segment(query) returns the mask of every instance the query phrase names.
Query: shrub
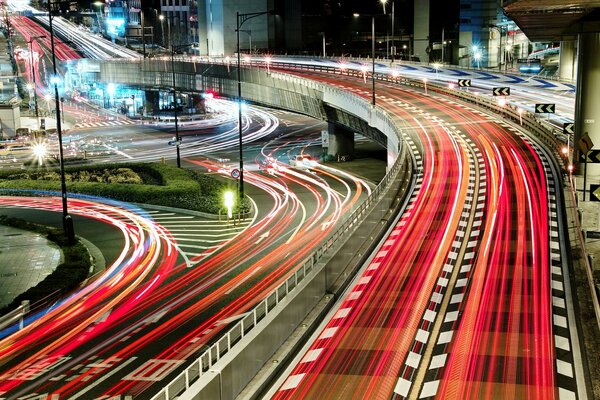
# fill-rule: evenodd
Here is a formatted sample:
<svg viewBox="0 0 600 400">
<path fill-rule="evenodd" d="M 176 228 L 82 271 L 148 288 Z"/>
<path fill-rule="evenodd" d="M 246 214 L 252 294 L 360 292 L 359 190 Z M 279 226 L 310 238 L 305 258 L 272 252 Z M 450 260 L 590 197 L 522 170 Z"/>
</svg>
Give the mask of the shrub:
<svg viewBox="0 0 600 400">
<path fill-rule="evenodd" d="M 65 180 L 69 181 L 67 188 L 68 192 L 87 194 L 115 199 L 120 201 L 151 204 L 187 209 L 216 214 L 222 209 L 222 194 L 227 187 L 227 183 L 195 171 L 182 169 L 167 165 L 157 164 L 124 164 L 113 167 L 100 167 L 92 165 L 72 166 L 65 168 Z M 60 191 L 60 175 L 56 169 L 27 171 L 0 171 L 0 189 L 12 189 Z M 244 211 L 248 211 L 248 203 L 244 202 L 241 207 Z"/>
</svg>

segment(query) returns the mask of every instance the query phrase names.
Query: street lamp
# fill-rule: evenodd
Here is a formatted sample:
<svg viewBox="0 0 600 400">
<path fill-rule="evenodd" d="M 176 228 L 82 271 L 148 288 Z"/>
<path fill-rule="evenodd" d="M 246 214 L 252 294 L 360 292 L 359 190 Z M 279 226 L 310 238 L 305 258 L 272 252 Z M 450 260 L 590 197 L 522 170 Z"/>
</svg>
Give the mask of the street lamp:
<svg viewBox="0 0 600 400">
<path fill-rule="evenodd" d="M 159 19 L 161 23 L 162 44 L 163 47 L 167 47 L 165 42 L 164 21 L 165 18 L 163 14 L 159 14 Z"/>
<path fill-rule="evenodd" d="M 178 117 L 177 96 L 175 76 L 174 61 L 174 57 L 175 51 L 181 49 L 193 46 L 193 44 L 185 44 L 181 45 L 171 45 L 171 65 L 172 73 L 173 95 L 174 108 L 175 130 L 175 139 L 177 163 L 177 167 L 181 169 L 180 150 L 180 141 L 178 125 Z"/>
<path fill-rule="evenodd" d="M 37 100 L 36 81 L 35 69 L 33 55 L 33 46 L 32 44 L 34 39 L 40 39 L 48 37 L 42 34 L 41 36 L 32 36 L 28 42 L 30 54 L 31 67 L 33 84 L 34 102 L 34 106 L 36 118 L 37 125 L 38 129 L 40 127 L 39 118 L 39 113 Z"/>
<path fill-rule="evenodd" d="M 394 39 L 394 28 L 395 8 L 395 4 L 393 0 L 392 0 L 391 5 L 392 3 L 391 14 L 391 58 L 393 62 L 395 54 Z M 383 13 L 387 15 L 385 6 L 388 0 L 379 0 L 382 4 L 383 8 Z M 386 44 L 389 40 L 389 37 L 387 38 L 386 39 Z"/>
<path fill-rule="evenodd" d="M 375 17 L 378 15 L 376 14 L 365 15 L 362 16 L 370 16 L 372 20 L 372 76 L 372 105 L 374 106 L 376 105 L 375 84 Z M 353 17 L 359 17 L 362 15 L 354 12 Z"/>
<path fill-rule="evenodd" d="M 53 27 L 53 7 L 56 3 L 49 0 L 49 11 L 48 15 L 50 32 L 51 46 L 53 67 L 54 89 L 56 113 L 56 126 L 59 145 L 59 157 L 61 186 L 62 208 L 63 217 L 62 220 L 64 232 L 70 243 L 74 242 L 75 235 L 72 217 L 68 214 L 67 195 L 65 177 L 62 136 L 61 113 L 58 88 L 58 84 L 56 62 L 56 57 L 54 36 Z"/>
<path fill-rule="evenodd" d="M 250 19 L 264 15 L 270 14 L 271 15 L 274 13 L 272 9 L 268 11 L 249 13 L 242 13 L 236 12 L 236 18 L 237 26 L 236 24 L 237 42 L 237 70 L 238 92 L 238 122 L 239 144 L 239 168 L 240 172 L 239 181 L 239 193 L 240 202 L 244 198 L 243 175 L 244 177 L 243 168 L 243 159 L 242 136 L 242 106 L 241 83 L 241 73 L 240 34 L 240 30 L 243 24 Z"/>
<path fill-rule="evenodd" d="M 482 55 L 480 51 L 476 51 L 474 54 L 474 58 L 477 63 L 477 68 L 480 69 L 480 62 Z"/>
</svg>

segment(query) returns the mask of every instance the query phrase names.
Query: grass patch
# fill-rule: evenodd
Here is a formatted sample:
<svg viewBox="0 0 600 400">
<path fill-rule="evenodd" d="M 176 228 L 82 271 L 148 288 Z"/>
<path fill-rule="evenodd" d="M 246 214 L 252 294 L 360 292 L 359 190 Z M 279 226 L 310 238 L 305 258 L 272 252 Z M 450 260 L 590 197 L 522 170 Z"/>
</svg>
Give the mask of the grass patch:
<svg viewBox="0 0 600 400">
<path fill-rule="evenodd" d="M 32 305 L 44 301 L 53 301 L 59 296 L 74 289 L 87 278 L 91 265 L 91 257 L 86 247 L 78 241 L 71 245 L 62 230 L 32 223 L 18 218 L 8 217 L 4 215 L 0 215 L 0 224 L 37 233 L 45 236 L 49 241 L 53 242 L 60 247 L 63 253 L 64 259 L 63 263 L 59 264 L 53 272 L 35 286 L 29 289 L 15 298 L 11 303 L 0 310 L 0 315 L 3 315 L 18 307 L 23 300 L 29 300 Z"/>
<path fill-rule="evenodd" d="M 227 190 L 235 190 L 234 182 L 228 183 L 197 172 L 159 163 L 129 163 L 111 167 L 94 165 L 70 166 L 65 168 L 65 178 L 68 192 L 94 195 L 127 202 L 151 204 L 192 210 L 215 214 L 225 211 L 223 204 L 223 193 Z M 22 189 L 60 191 L 60 179 L 59 170 L 55 168 L 48 169 L 22 170 L 10 170 L 0 171 L 0 189 Z M 248 204 L 244 203 L 241 210 L 248 210 Z"/>
</svg>

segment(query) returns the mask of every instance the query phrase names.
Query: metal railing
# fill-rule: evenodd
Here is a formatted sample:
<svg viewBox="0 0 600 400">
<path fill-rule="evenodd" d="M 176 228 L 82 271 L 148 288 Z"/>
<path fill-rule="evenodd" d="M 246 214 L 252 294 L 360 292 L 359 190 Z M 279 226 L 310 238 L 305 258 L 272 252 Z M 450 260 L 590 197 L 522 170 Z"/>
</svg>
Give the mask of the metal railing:
<svg viewBox="0 0 600 400">
<path fill-rule="evenodd" d="M 19 329 L 23 329 L 23 321 L 25 316 L 29 313 L 30 307 L 30 303 L 27 299 L 21 302 L 21 305 L 14 310 L 0 317 L 0 332 L 4 329 L 17 323 L 19 324 Z"/>
<path fill-rule="evenodd" d="M 389 185 L 400 169 L 413 164 L 406 146 L 401 146 L 398 157 L 392 167 L 372 193 L 334 232 L 327 237 L 311 256 L 307 257 L 294 273 L 270 293 L 198 358 L 151 399 L 156 400 L 171 400 L 187 389 L 225 356 L 233 351 L 235 346 L 288 296 L 305 278 L 314 276 L 316 263 L 341 240 L 347 238 L 366 215 Z M 520 123 L 525 129 L 532 133 L 545 145 L 552 148 L 558 146 L 559 142 L 555 136 L 552 127 L 539 120 L 532 114 L 526 111 L 519 112 L 517 108 L 510 105 L 500 105 L 493 99 L 429 82 L 427 86 L 429 90 L 466 101 L 488 109 L 504 117 Z M 348 106 L 352 106 L 352 113 L 367 118 L 372 124 L 374 120 L 379 120 L 402 140 L 399 125 L 382 109 L 372 109 L 367 100 L 339 89 L 292 75 L 273 71 L 268 74 L 274 79 L 285 81 L 322 92 L 325 99 L 329 95 L 341 96 Z M 350 69 L 344 70 L 330 66 L 283 63 L 271 63 L 271 68 L 282 68 L 294 70 L 306 70 L 361 77 L 362 71 Z M 422 80 L 403 77 L 393 77 L 387 74 L 375 73 L 375 79 L 382 81 L 422 88 L 424 84 Z M 263 70 L 265 63 L 244 62 L 243 68 L 257 66 Z M 287 87 L 287 90 L 299 90 L 298 87 Z"/>
<path fill-rule="evenodd" d="M 392 181 L 402 168 L 411 168 L 412 160 L 406 146 L 402 146 L 398 157 L 388 172 L 372 192 L 345 220 L 336 230 L 323 240 L 322 244 L 311 255 L 306 258 L 295 272 L 270 293 L 215 343 L 207 349 L 204 353 L 153 397 L 152 400 L 171 400 L 188 388 L 204 374 L 208 372 L 221 358 L 231 352 L 233 347 L 238 343 L 270 313 L 277 308 L 278 304 L 305 279 L 312 276 L 316 265 L 339 241 L 347 238 L 370 211 L 390 185 Z M 395 131 L 401 139 L 401 129 L 387 113 L 381 111 L 379 116 L 384 124 Z M 311 81 L 307 81 L 309 86 L 316 88 L 324 85 Z M 350 96 L 368 105 L 367 101 L 345 92 L 345 96 Z M 289 76 L 299 84 L 302 78 Z"/>
</svg>

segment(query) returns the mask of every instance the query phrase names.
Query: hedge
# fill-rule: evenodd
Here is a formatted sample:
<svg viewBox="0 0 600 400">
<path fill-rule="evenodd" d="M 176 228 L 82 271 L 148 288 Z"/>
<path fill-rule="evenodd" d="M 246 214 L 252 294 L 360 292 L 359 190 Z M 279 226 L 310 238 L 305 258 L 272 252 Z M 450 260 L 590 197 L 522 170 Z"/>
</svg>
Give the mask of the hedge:
<svg viewBox="0 0 600 400">
<path fill-rule="evenodd" d="M 151 204 L 192 210 L 215 214 L 223 211 L 223 192 L 228 189 L 234 189 L 231 185 L 195 171 L 178 168 L 168 165 L 156 163 L 146 164 L 129 163 L 110 166 L 89 165 L 66 167 L 64 172 L 71 175 L 86 172 L 109 170 L 116 174 L 116 170 L 130 169 L 140 176 L 142 183 L 90 182 L 67 182 L 67 188 L 68 192 L 99 196 L 127 202 Z M 60 191 L 60 181 L 57 169 L 48 169 L 45 173 L 54 175 L 55 180 L 14 179 L 41 172 L 37 170 L 0 170 L 0 189 L 12 189 Z M 243 203 L 243 211 L 248 209 L 247 203 Z"/>
</svg>

